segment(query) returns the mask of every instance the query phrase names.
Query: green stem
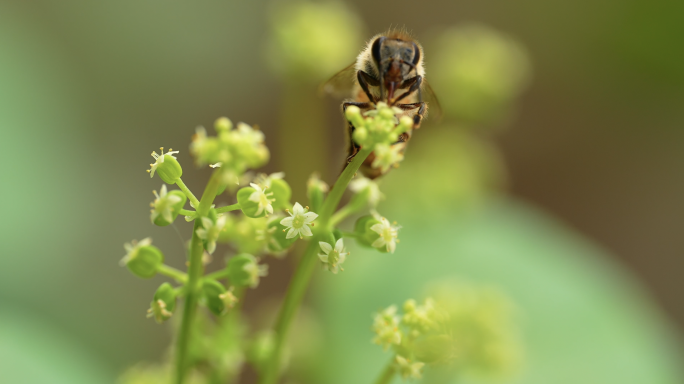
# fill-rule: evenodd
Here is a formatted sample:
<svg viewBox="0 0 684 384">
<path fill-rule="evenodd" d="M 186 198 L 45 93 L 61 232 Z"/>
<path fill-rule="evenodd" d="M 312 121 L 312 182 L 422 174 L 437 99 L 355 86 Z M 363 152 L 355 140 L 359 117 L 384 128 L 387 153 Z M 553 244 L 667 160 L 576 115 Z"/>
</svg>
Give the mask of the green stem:
<svg viewBox="0 0 684 384">
<path fill-rule="evenodd" d="M 223 269 L 206 275 L 202 278 L 209 280 L 209 279 L 218 280 L 229 277 L 228 276 L 228 272 L 227 267 Z"/>
<path fill-rule="evenodd" d="M 218 208 L 215 209 L 216 213 L 223 213 L 231 211 L 239 210 L 242 208 L 241 207 L 239 203 L 237 203 L 235 204 L 226 206 Z"/>
<path fill-rule="evenodd" d="M 361 165 L 371 152 L 371 150 L 361 149 L 354 158 L 352 162 L 348 165 L 337 180 L 322 207 L 314 233 L 301 259 L 288 288 L 286 295 L 274 328 L 276 335 L 275 346 L 274 350 L 266 364 L 259 382 L 261 384 L 276 384 L 280 373 L 280 365 L 288 331 L 297 309 L 303 298 L 316 265 L 318 251 L 319 247 L 318 243 L 326 233 L 330 231 L 330 219 L 350 181 Z"/>
<path fill-rule="evenodd" d="M 349 205 L 345 205 L 345 206 L 341 208 L 336 212 L 333 215 L 330 220 L 330 227 L 334 228 L 351 214 L 354 213 L 355 210 L 351 207 Z"/>
<path fill-rule="evenodd" d="M 393 357 L 386 366 L 381 373 L 374 383 L 375 384 L 390 384 L 396 372 L 394 366 L 394 362 L 395 358 Z"/>
<path fill-rule="evenodd" d="M 192 203 L 195 208 L 197 209 L 200 204 L 200 202 L 189 189 L 180 178 L 176 181 L 176 183 L 183 192 Z M 213 197 L 212 200 L 213 202 Z"/>
<path fill-rule="evenodd" d="M 193 320 L 194 321 L 199 294 L 201 277 L 203 273 L 203 269 L 202 256 L 204 251 L 202 241 L 197 235 L 197 231 L 201 224 L 201 220 L 196 220 L 194 224 L 190 248 L 189 264 L 188 269 L 188 278 L 186 286 L 186 297 L 180 329 L 177 341 L 176 360 L 176 375 L 175 382 L 178 384 L 183 384 L 189 367 L 187 359 Z M 214 199 L 220 187 L 220 170 L 216 170 L 212 175 L 203 193 L 201 200 L 195 205 L 198 217 L 206 217 L 211 207 Z M 178 182 L 181 189 L 187 189 L 180 180 Z M 196 199 L 191 193 L 188 197 L 192 196 L 191 200 Z"/>
<path fill-rule="evenodd" d="M 342 231 L 341 232 L 343 237 L 346 238 L 351 238 L 356 239 L 360 236 L 354 232 Z"/>
<path fill-rule="evenodd" d="M 157 272 L 170 277 L 181 283 L 185 284 L 188 278 L 187 274 L 179 270 L 169 266 L 163 264 L 158 267 Z"/>
<path fill-rule="evenodd" d="M 189 216 L 194 217 L 196 213 L 196 211 L 181 209 L 179 210 L 179 214 L 186 216 Z"/>
</svg>

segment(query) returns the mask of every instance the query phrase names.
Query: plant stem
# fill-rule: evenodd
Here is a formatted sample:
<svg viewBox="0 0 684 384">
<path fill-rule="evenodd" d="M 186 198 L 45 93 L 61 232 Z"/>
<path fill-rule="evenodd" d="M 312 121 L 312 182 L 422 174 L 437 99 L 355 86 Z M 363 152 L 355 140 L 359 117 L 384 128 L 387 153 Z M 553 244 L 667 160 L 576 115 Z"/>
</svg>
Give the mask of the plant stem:
<svg viewBox="0 0 684 384">
<path fill-rule="evenodd" d="M 181 209 L 179 210 L 179 214 L 186 216 L 189 216 L 194 217 L 196 213 L 196 211 Z"/>
<path fill-rule="evenodd" d="M 168 276 L 183 284 L 187 282 L 188 277 L 186 273 L 172 267 L 163 264 L 157 268 L 157 272 L 164 275 Z"/>
<path fill-rule="evenodd" d="M 259 381 L 260 384 L 276 384 L 280 373 L 280 366 L 284 345 L 287 339 L 287 334 L 297 309 L 303 298 L 315 268 L 319 246 L 318 242 L 325 234 L 331 230 L 330 219 L 351 179 L 372 150 L 361 149 L 354 158 L 352 162 L 347 166 L 335 183 L 332 190 L 324 202 L 318 220 L 318 224 L 315 228 L 313 236 L 310 240 L 291 281 L 274 328 L 276 337 L 274 350 L 268 360 Z"/>
<path fill-rule="evenodd" d="M 375 384 L 390 384 L 396 372 L 394 366 L 394 362 L 395 358 L 393 357 L 386 366 L 381 373 L 374 383 Z"/>
<path fill-rule="evenodd" d="M 187 375 L 187 371 L 189 367 L 187 357 L 192 329 L 192 325 L 195 316 L 197 303 L 199 296 L 200 282 L 203 271 L 202 257 L 204 250 L 202 241 L 197 235 L 197 231 L 201 224 L 201 220 L 196 220 L 194 224 L 191 242 L 188 272 L 188 278 L 186 286 L 186 297 L 181 325 L 177 341 L 176 360 L 176 384 L 182 384 Z M 197 212 L 197 217 L 203 217 L 207 215 L 220 187 L 220 170 L 216 170 L 212 175 L 204 191 L 200 202 L 195 205 Z M 181 189 L 187 189 L 180 180 L 178 182 Z M 197 200 L 188 190 L 189 198 Z"/>
<path fill-rule="evenodd" d="M 238 203 L 235 204 L 226 206 L 218 208 L 215 209 L 216 213 L 222 213 L 231 211 L 240 210 L 241 208 L 240 204 Z"/>
<path fill-rule="evenodd" d="M 228 277 L 228 272 L 227 268 L 225 268 L 218 271 L 205 275 L 203 278 L 209 280 L 211 279 L 216 280 L 222 279 Z"/>
<path fill-rule="evenodd" d="M 176 183 L 192 203 L 195 208 L 197 209 L 200 204 L 200 202 L 189 189 L 180 178 L 176 181 Z M 212 200 L 213 202 L 213 197 Z"/>
</svg>

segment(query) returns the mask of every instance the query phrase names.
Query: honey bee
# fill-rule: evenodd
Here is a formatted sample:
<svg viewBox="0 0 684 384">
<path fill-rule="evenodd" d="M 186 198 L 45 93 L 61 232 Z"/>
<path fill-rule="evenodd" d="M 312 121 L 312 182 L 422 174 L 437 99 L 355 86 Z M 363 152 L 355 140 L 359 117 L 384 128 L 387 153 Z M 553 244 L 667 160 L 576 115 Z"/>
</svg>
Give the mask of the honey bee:
<svg viewBox="0 0 684 384">
<path fill-rule="evenodd" d="M 404 31 L 390 31 L 375 36 L 370 40 L 354 62 L 334 76 L 323 85 L 323 91 L 327 93 L 344 94 L 353 99 L 343 102 L 342 107 L 343 114 L 347 107 L 354 105 L 360 108 L 362 112 L 373 109 L 378 102 L 384 102 L 403 111 L 398 117 L 405 115 L 412 117 L 415 129 L 419 128 L 422 121 L 427 115 L 428 103 L 440 114 L 440 106 L 431 88 L 425 80 L 424 55 L 422 46 Z M 381 171 L 370 166 L 375 158 L 372 152 L 360 168 L 365 177 L 374 179 L 382 175 Z M 351 161 L 360 149 L 354 141 L 351 136 L 355 129 L 352 123 L 347 124 L 349 143 L 347 163 Z M 410 140 L 411 133 L 403 133 L 394 145 L 403 145 Z"/>
</svg>

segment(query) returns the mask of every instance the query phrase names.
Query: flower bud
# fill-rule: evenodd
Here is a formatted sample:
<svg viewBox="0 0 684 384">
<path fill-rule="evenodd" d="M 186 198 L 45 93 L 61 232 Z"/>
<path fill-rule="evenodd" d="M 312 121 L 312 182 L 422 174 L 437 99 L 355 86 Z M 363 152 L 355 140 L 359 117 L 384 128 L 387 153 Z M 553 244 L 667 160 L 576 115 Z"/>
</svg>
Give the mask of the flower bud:
<svg viewBox="0 0 684 384">
<path fill-rule="evenodd" d="M 220 296 L 224 294 L 226 291 L 225 287 L 222 284 L 215 280 L 204 280 L 202 287 L 202 292 L 205 303 L 208 309 L 213 313 L 218 316 L 222 315 L 226 309 L 224 301 Z"/>
<path fill-rule="evenodd" d="M 155 201 L 150 205 L 153 207 L 150 218 L 153 223 L 158 226 L 166 226 L 172 223 L 176 218 L 187 200 L 186 194 L 179 190 L 174 190 L 167 193 L 166 185 L 162 185 L 159 195 L 156 191 L 153 191 L 156 197 Z"/>
<path fill-rule="evenodd" d="M 229 279 L 234 286 L 239 287 L 248 286 L 255 289 L 258 286 L 260 278 L 267 275 L 268 265 L 258 265 L 258 259 L 249 254 L 241 254 L 230 259 L 227 266 Z"/>
<path fill-rule="evenodd" d="M 286 250 L 298 239 L 295 237 L 288 239 L 287 237 L 286 227 L 281 224 L 280 225 L 281 217 L 276 217 L 268 222 L 267 228 L 260 233 L 259 236 L 263 236 L 263 240 L 269 252 L 270 252 L 277 256 L 279 255 L 283 255 Z"/>
<path fill-rule="evenodd" d="M 313 173 L 307 182 L 307 195 L 309 199 L 309 203 L 311 210 L 316 211 L 320 210 L 321 206 L 322 206 L 325 195 L 329 190 L 329 186 L 318 177 L 320 176 L 316 173 Z"/>
<path fill-rule="evenodd" d="M 164 321 L 169 319 L 172 315 L 176 305 L 176 293 L 174 288 L 168 283 L 163 283 L 156 291 L 153 298 L 150 309 L 148 309 L 148 317 L 153 317 L 157 323 L 161 323 Z"/>
<path fill-rule="evenodd" d="M 151 169 L 148 171 L 153 178 L 155 171 L 159 174 L 160 178 L 165 182 L 169 184 L 175 184 L 178 179 L 182 176 L 182 168 L 176 159 L 174 155 L 179 152 L 170 150 L 165 154 L 162 146 L 161 151 L 161 155 L 157 155 L 156 151 L 152 153 L 152 157 L 155 159 L 155 163 L 151 164 Z"/>
<path fill-rule="evenodd" d="M 273 193 L 267 188 L 263 189 L 258 185 L 252 182 L 250 187 L 241 188 L 237 194 L 237 199 L 243 213 L 247 216 L 253 218 L 258 218 L 273 213 Z"/>
<path fill-rule="evenodd" d="M 372 247 L 373 242 L 377 240 L 379 237 L 378 233 L 369 229 L 374 225 L 380 223 L 378 219 L 371 215 L 366 215 L 358 218 L 355 224 L 354 231 L 357 236 L 356 240 L 358 244 L 367 247 Z"/>
<path fill-rule="evenodd" d="M 348 121 L 349 121 L 357 128 L 364 126 L 364 118 L 362 117 L 360 108 L 356 106 L 352 105 L 352 106 L 347 107 L 345 111 L 345 115 Z"/>
<path fill-rule="evenodd" d="M 226 132 L 232 129 L 232 124 L 231 120 L 226 117 L 221 117 L 216 120 L 214 125 L 215 129 L 218 133 Z"/>
<path fill-rule="evenodd" d="M 358 177 L 350 182 L 349 187 L 355 194 L 351 199 L 348 206 L 352 211 L 357 211 L 362 209 L 369 205 L 375 207 L 383 196 L 376 182 L 364 177 Z"/>
<path fill-rule="evenodd" d="M 273 208 L 279 210 L 283 210 L 291 207 L 290 199 L 292 194 L 291 188 L 285 180 L 281 179 L 270 179 L 270 186 L 268 189 L 273 193 L 273 197 L 275 200 L 273 203 Z"/>
<path fill-rule="evenodd" d="M 135 275 L 142 278 L 150 278 L 156 275 L 158 269 L 162 264 L 164 260 L 164 257 L 161 251 L 156 247 L 151 245 L 151 240 L 149 237 L 138 242 L 126 243 L 124 246 L 127 252 L 120 262 L 122 266 L 124 265 Z"/>
</svg>

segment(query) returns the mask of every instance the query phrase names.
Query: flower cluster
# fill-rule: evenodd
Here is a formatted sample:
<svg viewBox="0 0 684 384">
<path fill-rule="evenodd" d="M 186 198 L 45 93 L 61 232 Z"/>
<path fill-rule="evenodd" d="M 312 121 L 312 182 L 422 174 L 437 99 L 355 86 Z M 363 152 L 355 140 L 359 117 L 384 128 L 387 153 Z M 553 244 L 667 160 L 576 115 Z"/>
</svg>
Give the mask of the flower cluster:
<svg viewBox="0 0 684 384">
<path fill-rule="evenodd" d="M 373 325 L 374 337 L 372 342 L 382 346 L 386 350 L 392 347 L 396 354 L 395 369 L 405 378 L 420 378 L 420 371 L 425 366 L 439 366 L 448 370 L 452 367 L 462 372 L 467 371 L 476 374 L 508 373 L 519 360 L 520 352 L 512 319 L 510 302 L 498 292 L 490 288 L 474 286 L 465 284 L 457 285 L 450 284 L 433 289 L 434 298 L 427 298 L 420 304 L 411 298 L 403 304 L 403 315 L 399 315 L 396 306 L 391 306 L 375 315 Z"/>
<path fill-rule="evenodd" d="M 413 127 L 413 121 L 409 116 L 395 117 L 404 112 L 396 107 L 389 107 L 385 102 L 378 102 L 377 109 L 368 111 L 363 114 L 357 106 L 348 106 L 345 112 L 345 116 L 354 126 L 353 140 L 362 147 L 373 148 L 375 155 L 372 165 L 373 168 L 379 168 L 383 174 L 391 167 L 396 166 L 403 158 L 404 143 L 396 143 L 402 133 L 409 133 Z"/>
</svg>

